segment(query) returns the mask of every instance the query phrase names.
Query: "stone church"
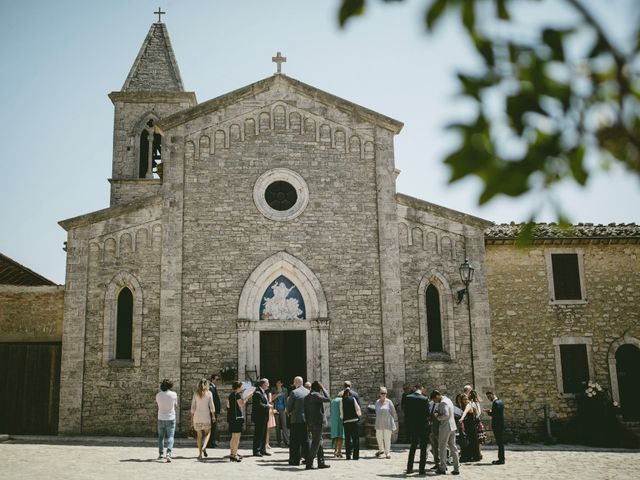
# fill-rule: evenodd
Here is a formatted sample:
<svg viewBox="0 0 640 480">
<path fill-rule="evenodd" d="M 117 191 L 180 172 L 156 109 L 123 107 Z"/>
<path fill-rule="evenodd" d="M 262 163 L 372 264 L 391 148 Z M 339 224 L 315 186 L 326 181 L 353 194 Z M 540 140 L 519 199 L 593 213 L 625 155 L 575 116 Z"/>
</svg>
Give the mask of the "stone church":
<svg viewBox="0 0 640 480">
<path fill-rule="evenodd" d="M 453 393 L 470 381 L 483 390 L 494 386 L 484 240 L 484 232 L 490 222 L 395 192 L 394 137 L 402 130 L 402 123 L 280 73 L 281 55 L 277 55 L 278 73 L 200 104 L 184 87 L 165 24 L 153 23 L 121 90 L 108 95 L 115 108 L 110 207 L 59 222 L 68 233 L 59 433 L 139 433 L 152 431 L 155 406 L 152 401 L 160 378 L 173 378 L 180 398 L 180 424 L 187 425 L 191 395 L 199 376 L 229 368 L 241 379 L 265 376 L 290 382 L 294 374 L 322 381 L 334 394 L 346 378 L 352 381 L 363 397 L 371 399 L 381 384 L 398 396 L 404 382 L 423 379 Z M 462 297 L 459 267 L 468 257 L 475 267 L 475 277 L 469 287 L 470 304 Z"/>
</svg>

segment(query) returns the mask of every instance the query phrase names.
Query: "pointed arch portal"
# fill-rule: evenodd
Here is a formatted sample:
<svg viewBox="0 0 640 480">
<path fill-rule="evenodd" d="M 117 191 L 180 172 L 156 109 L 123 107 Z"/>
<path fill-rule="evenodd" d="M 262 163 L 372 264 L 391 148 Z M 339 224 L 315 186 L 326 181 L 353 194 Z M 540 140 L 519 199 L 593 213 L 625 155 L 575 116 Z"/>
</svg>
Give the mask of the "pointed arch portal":
<svg viewBox="0 0 640 480">
<path fill-rule="evenodd" d="M 239 377 L 243 376 L 244 372 L 256 369 L 258 374 L 272 372 L 274 363 L 264 355 L 281 355 L 280 350 L 272 346 L 277 336 L 274 332 L 282 332 L 281 337 L 293 339 L 297 342 L 306 341 L 304 349 L 296 358 L 305 364 L 297 366 L 300 374 L 329 386 L 329 348 L 328 343 L 329 323 L 326 298 L 320 282 L 312 270 L 299 259 L 283 251 L 272 255 L 255 268 L 245 283 L 239 299 L 238 312 L 238 359 Z M 293 378 L 282 378 L 286 385 Z M 288 360 L 277 359 L 282 363 L 292 363 Z M 267 352 L 266 346 L 273 347 Z"/>
</svg>

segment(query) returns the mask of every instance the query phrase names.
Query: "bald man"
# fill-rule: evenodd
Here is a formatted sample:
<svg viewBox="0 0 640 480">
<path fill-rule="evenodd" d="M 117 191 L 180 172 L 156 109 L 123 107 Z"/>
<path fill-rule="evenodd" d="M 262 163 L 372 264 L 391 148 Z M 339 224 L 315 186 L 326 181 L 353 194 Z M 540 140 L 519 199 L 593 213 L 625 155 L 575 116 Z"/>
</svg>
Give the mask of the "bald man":
<svg viewBox="0 0 640 480">
<path fill-rule="evenodd" d="M 290 416 L 290 432 L 289 455 L 289 465 L 300 465 L 301 458 L 307 459 L 309 447 L 304 406 L 304 401 L 309 392 L 304 386 L 304 381 L 302 377 L 298 376 L 293 379 L 293 389 L 287 401 L 287 411 Z"/>
</svg>

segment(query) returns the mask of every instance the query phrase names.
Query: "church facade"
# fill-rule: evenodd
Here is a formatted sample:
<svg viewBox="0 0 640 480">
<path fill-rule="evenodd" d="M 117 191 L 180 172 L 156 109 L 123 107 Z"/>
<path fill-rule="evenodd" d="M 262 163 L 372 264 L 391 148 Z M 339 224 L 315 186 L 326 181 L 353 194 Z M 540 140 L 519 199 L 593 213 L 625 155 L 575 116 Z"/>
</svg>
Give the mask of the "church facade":
<svg viewBox="0 0 640 480">
<path fill-rule="evenodd" d="M 109 208 L 59 222 L 68 231 L 59 433 L 137 434 L 152 431 L 155 406 L 151 400 L 162 377 L 174 380 L 180 399 L 180 426 L 187 428 L 191 394 L 200 376 L 223 370 L 233 370 L 240 379 L 265 376 L 290 382 L 294 374 L 321 381 L 335 394 L 344 380 L 351 380 L 363 397 L 372 399 L 381 384 L 398 396 L 405 381 L 423 380 L 453 393 L 471 381 L 481 390 L 494 387 L 484 234 L 489 222 L 395 192 L 394 138 L 403 124 L 280 73 L 200 104 L 193 93 L 185 91 L 164 23 L 153 23 L 121 91 L 109 94 L 115 109 L 111 200 Z M 468 257 L 476 271 L 466 299 L 457 292 L 464 288 L 457 270 Z"/>
</svg>

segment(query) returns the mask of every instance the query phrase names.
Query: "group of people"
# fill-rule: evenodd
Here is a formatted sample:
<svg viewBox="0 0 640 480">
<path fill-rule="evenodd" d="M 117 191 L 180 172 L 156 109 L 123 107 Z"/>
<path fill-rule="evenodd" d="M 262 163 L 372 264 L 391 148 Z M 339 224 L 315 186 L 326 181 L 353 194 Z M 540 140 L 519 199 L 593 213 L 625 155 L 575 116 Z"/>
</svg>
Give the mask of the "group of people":
<svg viewBox="0 0 640 480">
<path fill-rule="evenodd" d="M 276 428 L 278 445 L 289 446 L 289 464 L 297 466 L 304 463 L 306 469 L 327 468 L 321 434 L 326 423 L 325 406 L 329 409 L 331 421 L 331 436 L 335 458 L 343 458 L 342 449 L 344 444 L 346 460 L 358 460 L 360 456 L 359 425 L 363 412 L 359 396 L 348 381 L 344 382 L 342 390 L 332 399 L 319 381 L 303 383 L 303 377 L 295 377 L 290 392 L 279 379 L 273 389 L 265 377 L 248 389 L 239 381 L 234 381 L 226 406 L 228 427 L 231 435 L 229 459 L 233 462 L 243 461 L 238 449 L 246 418 L 246 403 L 252 399 L 251 419 L 254 424 L 253 457 L 269 456 L 269 441 L 271 428 Z M 436 473 L 446 474 L 449 461 L 453 464 L 453 474 L 459 474 L 461 462 L 479 461 L 482 457 L 481 449 L 485 436 L 479 395 L 468 384 L 456 398 L 455 406 L 450 398 L 435 390 L 428 394 L 421 384 L 413 386 L 406 384 L 400 406 L 403 411 L 410 444 L 407 472 L 412 474 L 416 449 L 420 449 L 419 473 L 426 474 L 427 446 L 431 444 Z M 217 391 L 218 375 L 212 375 L 210 381 L 203 377 L 198 383 L 191 403 L 191 422 L 197 441 L 199 460 L 207 456 L 207 447 L 216 447 L 217 416 L 221 411 L 221 401 Z M 176 420 L 177 394 L 171 390 L 173 384 L 166 378 L 161 384 L 156 399 L 158 410 L 159 458 L 171 462 Z M 389 458 L 392 434 L 399 426 L 396 408 L 385 387 L 380 387 L 375 405 L 375 427 L 378 450 L 374 456 Z M 491 392 L 485 392 L 492 408 L 483 410 L 492 418 L 492 427 L 499 450 L 497 464 L 504 464 L 504 404 Z M 164 457 L 164 442 L 167 438 L 167 453 Z"/>
<path fill-rule="evenodd" d="M 480 406 L 480 397 L 471 385 L 466 385 L 462 393 L 457 396 L 455 406 L 452 400 L 437 390 L 433 390 L 427 395 L 427 390 L 420 384 L 413 386 L 406 384 L 400 406 L 404 412 L 411 445 L 407 465 L 407 472 L 412 474 L 416 449 L 420 447 L 419 474 L 426 474 L 427 448 L 430 443 L 434 461 L 433 469 L 438 474 L 446 474 L 450 458 L 453 468 L 452 474 L 458 475 L 460 471 L 460 463 L 479 461 L 483 458 L 480 447 L 486 437 L 481 417 L 483 411 Z M 491 403 L 491 408 L 483 410 L 491 417 L 493 430 L 498 448 L 498 460 L 491 462 L 496 465 L 505 464 L 504 445 L 504 404 L 493 392 L 487 391 L 486 396 Z"/>
</svg>

